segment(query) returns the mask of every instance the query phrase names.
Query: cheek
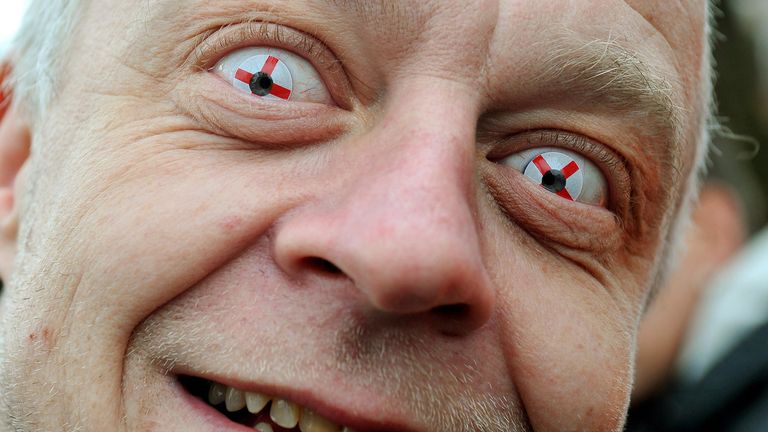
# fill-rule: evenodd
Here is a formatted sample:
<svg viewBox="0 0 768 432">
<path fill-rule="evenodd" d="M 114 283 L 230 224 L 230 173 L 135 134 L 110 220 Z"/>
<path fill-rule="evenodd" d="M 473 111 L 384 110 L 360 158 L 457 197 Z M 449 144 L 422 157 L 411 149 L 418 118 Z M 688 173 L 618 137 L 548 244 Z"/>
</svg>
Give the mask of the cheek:
<svg viewBox="0 0 768 432">
<path fill-rule="evenodd" d="M 34 303 L 24 307 L 40 317 L 35 322 L 44 324 L 60 335 L 56 343 L 61 346 L 88 346 L 103 364 L 119 365 L 131 332 L 143 319 L 236 255 L 255 239 L 264 234 L 276 217 L 295 201 L 283 179 L 288 176 L 281 162 L 257 160 L 238 150 L 227 151 L 204 148 L 205 137 L 188 131 L 175 134 L 161 134 L 141 140 L 131 141 L 119 136 L 82 138 L 100 150 L 80 150 L 67 156 L 73 163 L 63 162 L 55 176 L 57 180 L 40 200 L 44 209 L 35 212 L 38 219 L 31 222 L 33 238 L 25 243 L 40 245 L 34 260 L 26 259 L 22 270 L 25 276 L 19 281 L 24 290 L 35 290 Z M 44 335 L 38 329 L 34 337 L 41 341 Z"/>
<path fill-rule="evenodd" d="M 83 275 L 80 290 L 88 290 L 86 300 L 93 303 L 93 309 L 115 318 L 109 320 L 121 326 L 120 333 L 126 337 L 139 321 L 235 256 L 255 238 L 263 234 L 290 199 L 282 199 L 273 192 L 278 189 L 273 169 L 262 169 L 255 164 L 241 165 L 207 152 L 198 153 L 176 150 L 127 165 L 134 168 L 94 181 L 109 187 L 94 196 L 78 196 L 75 201 L 89 206 L 76 225 L 82 230 L 77 237 L 93 239 L 69 249 L 70 265 Z"/>
<path fill-rule="evenodd" d="M 514 238 L 509 229 L 501 228 L 493 238 L 498 239 L 490 247 L 493 251 L 486 256 L 499 257 L 500 261 L 495 261 L 494 278 L 499 291 L 497 309 L 500 320 L 504 353 L 510 374 L 535 430 L 621 430 L 631 385 L 631 366 L 635 316 L 628 316 L 625 302 L 618 302 L 613 298 L 620 295 L 599 284 L 582 269 L 522 234 Z"/>
<path fill-rule="evenodd" d="M 511 341 L 506 350 L 508 358 L 513 358 L 509 368 L 532 423 L 539 430 L 595 430 L 616 431 L 621 429 L 631 387 L 631 338 L 620 332 L 616 332 L 600 321 L 583 319 L 588 312 L 578 307 L 568 308 L 552 303 L 536 304 L 532 303 L 517 304 L 518 310 L 513 313 L 521 324 L 513 327 Z M 527 314 L 519 309 L 528 309 Z"/>
</svg>

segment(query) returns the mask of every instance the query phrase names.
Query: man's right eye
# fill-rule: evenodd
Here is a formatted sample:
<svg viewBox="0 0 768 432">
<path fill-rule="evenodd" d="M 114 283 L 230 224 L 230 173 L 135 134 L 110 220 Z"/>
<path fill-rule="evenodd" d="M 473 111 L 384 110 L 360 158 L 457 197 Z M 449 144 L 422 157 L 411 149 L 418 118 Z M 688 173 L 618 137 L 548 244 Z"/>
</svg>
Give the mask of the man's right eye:
<svg viewBox="0 0 768 432">
<path fill-rule="evenodd" d="M 307 102 L 334 105 L 334 101 L 320 75 L 309 61 L 287 50 L 267 47 L 250 47 L 235 51 L 227 55 L 214 66 L 213 71 L 239 90 L 249 93 L 255 97 L 276 101 L 292 101 Z"/>
</svg>

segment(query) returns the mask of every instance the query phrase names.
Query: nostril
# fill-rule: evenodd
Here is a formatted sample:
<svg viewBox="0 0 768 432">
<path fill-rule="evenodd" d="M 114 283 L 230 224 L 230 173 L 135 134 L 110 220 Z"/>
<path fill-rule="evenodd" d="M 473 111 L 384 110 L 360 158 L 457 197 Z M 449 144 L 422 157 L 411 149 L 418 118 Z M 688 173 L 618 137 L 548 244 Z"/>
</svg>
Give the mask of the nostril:
<svg viewBox="0 0 768 432">
<path fill-rule="evenodd" d="M 433 316 L 438 320 L 441 333 L 446 336 L 453 337 L 460 337 L 466 334 L 471 328 L 467 326 L 471 321 L 473 312 L 470 305 L 461 303 L 463 304 L 449 304 L 436 307 L 431 310 Z"/>
<path fill-rule="evenodd" d="M 438 315 L 442 317 L 460 320 L 466 317 L 470 314 L 470 306 L 466 304 L 450 304 L 448 305 L 443 305 L 433 308 L 433 312 Z"/>
<path fill-rule="evenodd" d="M 341 269 L 329 261 L 318 257 L 310 257 L 304 259 L 305 265 L 310 268 L 322 273 L 333 275 L 338 275 L 343 273 Z"/>
</svg>

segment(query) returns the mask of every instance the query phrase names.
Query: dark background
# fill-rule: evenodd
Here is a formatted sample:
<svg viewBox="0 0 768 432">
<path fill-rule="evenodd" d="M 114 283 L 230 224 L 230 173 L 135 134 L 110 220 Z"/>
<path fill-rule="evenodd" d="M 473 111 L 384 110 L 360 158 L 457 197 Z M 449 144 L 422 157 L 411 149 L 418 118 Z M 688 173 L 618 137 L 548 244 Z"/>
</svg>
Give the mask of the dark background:
<svg viewBox="0 0 768 432">
<path fill-rule="evenodd" d="M 715 52 L 717 68 L 716 95 L 719 107 L 718 112 L 722 130 L 713 132 L 713 149 L 710 159 L 710 178 L 730 184 L 741 198 L 749 228 L 752 233 L 765 226 L 768 216 L 765 205 L 768 200 L 768 154 L 763 143 L 768 142 L 768 71 L 760 67 L 761 57 L 768 58 L 768 44 L 764 43 L 768 19 L 768 0 L 727 0 L 721 2 L 718 13 Z"/>
</svg>

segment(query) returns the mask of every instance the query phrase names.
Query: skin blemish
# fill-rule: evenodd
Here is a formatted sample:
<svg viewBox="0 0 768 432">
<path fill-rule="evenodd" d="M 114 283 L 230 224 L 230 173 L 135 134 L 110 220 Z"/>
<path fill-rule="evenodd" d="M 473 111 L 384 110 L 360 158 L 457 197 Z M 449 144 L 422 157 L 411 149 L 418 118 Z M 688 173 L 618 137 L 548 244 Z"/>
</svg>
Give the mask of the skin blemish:
<svg viewBox="0 0 768 432">
<path fill-rule="evenodd" d="M 38 345 L 49 351 L 53 345 L 54 337 L 52 330 L 48 327 L 44 327 L 41 332 L 31 332 L 27 338 L 31 346 L 32 345 Z"/>
<path fill-rule="evenodd" d="M 218 225 L 226 232 L 230 232 L 234 231 L 242 225 L 243 221 L 241 217 L 235 216 L 230 216 L 223 219 Z"/>
</svg>

